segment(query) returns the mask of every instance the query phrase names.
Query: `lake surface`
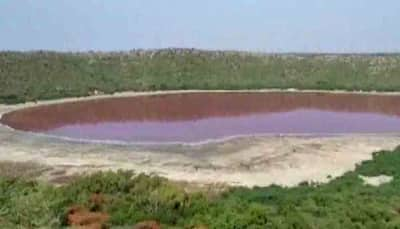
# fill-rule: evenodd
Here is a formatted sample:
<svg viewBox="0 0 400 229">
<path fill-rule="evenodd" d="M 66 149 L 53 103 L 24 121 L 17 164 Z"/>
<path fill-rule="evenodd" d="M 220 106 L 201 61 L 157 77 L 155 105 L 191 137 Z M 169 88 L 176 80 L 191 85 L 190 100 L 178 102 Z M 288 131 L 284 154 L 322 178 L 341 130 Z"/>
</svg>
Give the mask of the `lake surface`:
<svg viewBox="0 0 400 229">
<path fill-rule="evenodd" d="M 80 140 L 93 140 L 138 143 L 194 143 L 246 135 L 277 135 L 294 134 L 298 135 L 309 134 L 318 136 L 336 134 L 373 133 L 400 133 L 400 96 L 365 95 L 357 94 L 347 94 L 276 92 L 260 93 L 189 93 L 102 99 L 32 107 L 8 113 L 1 118 L 0 122 L 15 129 L 41 133 Z"/>
</svg>

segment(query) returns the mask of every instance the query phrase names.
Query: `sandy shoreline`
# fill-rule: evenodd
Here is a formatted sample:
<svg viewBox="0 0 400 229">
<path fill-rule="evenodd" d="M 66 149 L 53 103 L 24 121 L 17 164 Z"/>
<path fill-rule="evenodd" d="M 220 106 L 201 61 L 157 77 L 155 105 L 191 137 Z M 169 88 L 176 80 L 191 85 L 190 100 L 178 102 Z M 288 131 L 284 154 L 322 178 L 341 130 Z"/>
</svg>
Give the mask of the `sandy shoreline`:
<svg viewBox="0 0 400 229">
<path fill-rule="evenodd" d="M 204 184 L 223 183 L 231 185 L 258 186 L 266 186 L 272 184 L 292 186 L 304 181 L 328 182 L 331 177 L 337 177 L 350 170 L 354 169 L 356 164 L 372 158 L 372 153 L 383 149 L 388 150 L 395 148 L 400 142 L 400 134 L 386 135 L 349 135 L 325 137 L 293 136 L 284 136 L 244 137 L 232 139 L 226 141 L 192 146 L 160 146 L 152 147 L 129 145 L 117 145 L 83 142 L 73 142 L 19 131 L 0 125 L 0 161 L 33 162 L 48 166 L 52 169 L 44 175 L 50 179 L 57 178 L 57 174 L 70 175 L 77 173 L 105 170 L 132 169 L 138 172 L 153 173 L 172 179 Z M 101 98 L 135 96 L 174 93 L 209 92 L 227 92 L 225 91 L 205 91 L 191 90 L 189 91 L 142 92 L 125 92 L 112 95 L 101 95 L 78 98 L 72 98 L 13 105 L 0 105 L 0 115 L 13 110 L 34 106 L 57 103 L 78 101 Z M 302 91 L 292 89 L 288 90 L 242 90 L 237 92 L 272 92 L 283 91 L 335 93 L 349 93 L 383 95 L 400 95 L 400 92 L 360 92 L 308 90 Z"/>
</svg>

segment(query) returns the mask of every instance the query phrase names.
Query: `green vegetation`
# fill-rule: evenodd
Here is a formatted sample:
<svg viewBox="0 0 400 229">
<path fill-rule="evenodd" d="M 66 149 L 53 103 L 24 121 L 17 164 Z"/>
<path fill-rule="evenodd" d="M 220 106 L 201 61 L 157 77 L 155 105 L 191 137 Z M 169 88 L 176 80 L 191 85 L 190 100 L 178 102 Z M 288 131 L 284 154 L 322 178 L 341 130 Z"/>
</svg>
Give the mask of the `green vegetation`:
<svg viewBox="0 0 400 229">
<path fill-rule="evenodd" d="M 273 186 L 262 188 L 234 188 L 218 194 L 212 194 L 205 192 L 185 192 L 182 186 L 169 182 L 162 178 L 143 175 L 133 176 L 132 172 L 105 172 L 79 178 L 66 186 L 56 187 L 42 183 L 7 177 L 0 178 L 0 224 L 5 228 L 59 228 L 67 225 L 68 219 L 67 211 L 73 206 L 78 205 L 95 212 L 102 212 L 109 215 L 106 226 L 125 226 L 130 229 L 135 223 L 144 220 L 155 220 L 162 223 L 163 228 L 195 228 L 202 225 L 208 228 L 370 228 L 400 228 L 400 157 L 400 148 L 390 152 L 375 153 L 373 160 L 362 163 L 354 172 L 349 172 L 327 184 L 304 184 L 298 187 L 288 188 Z M 358 175 L 373 176 L 383 174 L 394 177 L 392 182 L 376 187 L 364 185 Z M 94 193 L 101 196 L 101 201 L 90 201 Z"/>
<path fill-rule="evenodd" d="M 187 49 L 167 49 L 152 51 L 135 51 L 123 53 L 66 53 L 44 52 L 0 52 L 0 103 L 9 103 L 76 96 L 84 96 L 97 91 L 107 93 L 130 90 L 138 91 L 155 90 L 196 89 L 249 89 L 272 88 L 327 89 L 370 90 L 392 91 L 400 89 L 400 55 L 268 55 L 254 54 L 238 52 L 225 52 L 203 51 Z"/>
<path fill-rule="evenodd" d="M 354 172 L 349 172 L 327 184 L 305 184 L 292 188 L 273 186 L 262 188 L 233 188 L 218 194 L 204 191 L 188 192 L 180 185 L 159 177 L 134 174 L 126 171 L 101 173 L 77 178 L 64 186 L 56 187 L 50 184 L 31 180 L 45 169 L 29 163 L 23 165 L 23 169 L 18 169 L 16 164 L 0 163 L 0 228 L 62 228 L 71 223 L 72 208 L 83 215 L 102 218 L 105 227 L 119 226 L 130 228 L 139 221 L 154 220 L 161 223 L 164 228 L 198 228 L 202 225 L 208 228 L 400 228 L 400 148 L 394 151 L 377 153 L 372 161 L 363 162 Z M 368 90 L 391 91 L 400 89 L 400 55 L 264 55 L 234 52 L 218 52 L 178 49 L 152 51 L 136 51 L 125 53 L 0 52 L 0 103 L 11 103 L 86 95 L 98 92 L 110 93 L 129 90 L 141 91 L 150 90 L 200 89 L 245 89 L 278 88 Z M 392 182 L 376 187 L 364 185 L 358 175 L 373 176 L 382 175 L 394 176 Z"/>
</svg>

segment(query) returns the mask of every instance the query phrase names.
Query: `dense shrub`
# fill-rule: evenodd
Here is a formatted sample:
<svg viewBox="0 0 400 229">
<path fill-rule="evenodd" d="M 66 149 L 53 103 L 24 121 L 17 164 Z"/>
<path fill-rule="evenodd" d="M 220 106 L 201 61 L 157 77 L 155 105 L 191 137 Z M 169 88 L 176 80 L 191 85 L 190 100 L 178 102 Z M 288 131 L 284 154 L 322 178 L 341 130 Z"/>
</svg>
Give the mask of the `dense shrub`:
<svg viewBox="0 0 400 229">
<path fill-rule="evenodd" d="M 203 51 L 187 49 L 168 49 L 164 50 L 120 52 L 122 53 L 67 53 L 45 52 L 0 52 L 0 103 L 16 103 L 27 101 L 88 95 L 95 91 L 107 93 L 130 90 L 138 91 L 151 90 L 200 89 L 248 89 L 271 88 L 326 89 L 367 90 L 391 91 L 400 89 L 400 55 L 283 55 L 266 55 L 237 52 Z"/>
<path fill-rule="evenodd" d="M 54 187 L 48 184 L 11 178 L 0 178 L 0 227 L 9 228 L 17 227 L 26 228 L 40 228 L 44 227 L 59 228 L 67 225 L 66 217 L 71 206 L 80 206 L 91 211 L 101 211 L 109 215 L 108 226 L 130 226 L 142 221 L 153 220 L 160 222 L 164 228 L 193 228 L 202 224 L 210 228 L 373 228 L 398 228 L 400 224 L 400 166 L 400 148 L 395 151 L 376 153 L 373 160 L 364 162 L 353 172 L 349 172 L 327 184 L 304 184 L 298 187 L 286 188 L 275 186 L 260 188 L 232 188 L 211 198 L 206 192 L 185 192 L 182 186 L 173 183 L 163 178 L 123 171 L 115 172 L 102 172 L 78 178 L 67 185 L 59 187 Z M 390 183 L 375 187 L 364 185 L 358 176 L 362 174 L 366 176 L 385 174 L 393 176 L 394 180 Z M 104 200 L 100 206 L 92 202 L 93 194 L 101 195 Z"/>
</svg>

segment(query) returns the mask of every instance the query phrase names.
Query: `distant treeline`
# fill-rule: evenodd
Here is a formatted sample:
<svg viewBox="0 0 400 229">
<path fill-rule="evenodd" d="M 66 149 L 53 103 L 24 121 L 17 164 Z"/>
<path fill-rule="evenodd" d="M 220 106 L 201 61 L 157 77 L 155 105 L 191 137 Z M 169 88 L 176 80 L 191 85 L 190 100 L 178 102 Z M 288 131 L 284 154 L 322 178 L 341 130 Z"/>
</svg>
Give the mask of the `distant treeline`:
<svg viewBox="0 0 400 229">
<path fill-rule="evenodd" d="M 316 89 L 374 90 L 381 91 L 393 91 L 400 90 L 400 54 L 304 54 L 298 53 L 276 54 L 255 53 L 234 51 L 211 51 L 192 49 L 162 49 L 160 50 L 135 50 L 124 52 L 85 52 L 67 53 L 48 51 L 19 52 L 9 51 L 0 52 L 0 103 L 15 103 L 35 100 L 88 95 L 97 92 L 110 93 L 129 90 L 138 91 L 192 89 L 226 89 L 231 90 L 242 89 L 281 88 Z"/>
</svg>

